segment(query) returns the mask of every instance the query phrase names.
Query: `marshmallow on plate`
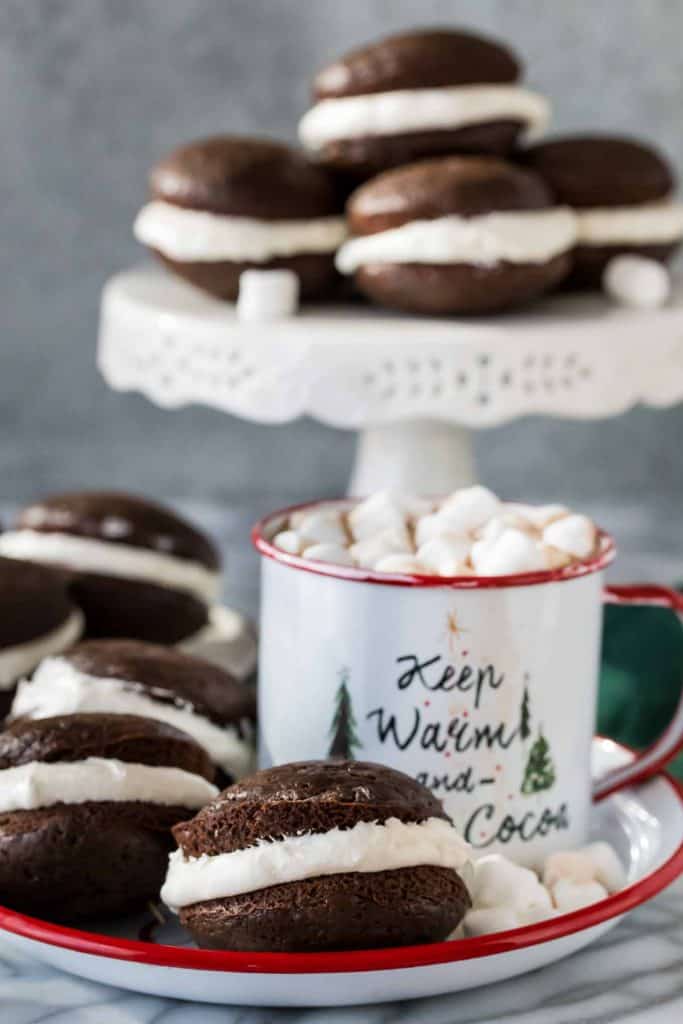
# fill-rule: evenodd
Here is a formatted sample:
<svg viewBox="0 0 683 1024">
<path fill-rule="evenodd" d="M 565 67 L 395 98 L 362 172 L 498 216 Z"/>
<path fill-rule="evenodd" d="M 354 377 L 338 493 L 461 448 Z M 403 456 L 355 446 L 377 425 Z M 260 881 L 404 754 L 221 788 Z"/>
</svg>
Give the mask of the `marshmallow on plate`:
<svg viewBox="0 0 683 1024">
<path fill-rule="evenodd" d="M 244 322 L 263 322 L 294 316 L 298 310 L 300 285 L 298 276 L 290 269 L 272 269 L 268 270 L 250 269 L 242 272 L 239 279 L 239 290 L 236 308 L 237 318 Z"/>
<path fill-rule="evenodd" d="M 612 258 L 605 268 L 602 279 L 603 288 L 608 295 L 620 304 L 635 308 L 650 309 L 662 306 L 669 300 L 671 292 L 671 276 L 666 267 L 659 262 L 642 256 L 624 254 Z"/>
<path fill-rule="evenodd" d="M 596 529 L 594 524 L 586 515 L 572 514 L 550 523 L 543 531 L 543 543 L 568 554 L 577 559 L 586 559 L 594 552 L 596 543 Z"/>
<path fill-rule="evenodd" d="M 471 560 L 474 570 L 481 575 L 493 576 L 532 572 L 547 569 L 546 560 L 537 542 L 526 533 L 514 528 L 505 528 L 498 536 L 491 540 L 481 540 L 474 543 L 471 550 Z"/>
<path fill-rule="evenodd" d="M 619 858 L 612 846 L 608 842 L 600 841 L 588 845 L 576 851 L 558 851 L 549 855 L 545 862 L 543 872 L 543 882 L 551 890 L 561 879 L 576 884 L 582 884 L 595 881 L 599 883 L 610 893 L 618 891 L 626 885 L 626 874 Z"/>
<path fill-rule="evenodd" d="M 607 897 L 608 893 L 604 886 L 596 881 L 591 881 L 579 883 L 566 878 L 560 878 L 552 888 L 552 896 L 555 907 L 563 913 L 568 913 L 597 902 Z"/>
</svg>

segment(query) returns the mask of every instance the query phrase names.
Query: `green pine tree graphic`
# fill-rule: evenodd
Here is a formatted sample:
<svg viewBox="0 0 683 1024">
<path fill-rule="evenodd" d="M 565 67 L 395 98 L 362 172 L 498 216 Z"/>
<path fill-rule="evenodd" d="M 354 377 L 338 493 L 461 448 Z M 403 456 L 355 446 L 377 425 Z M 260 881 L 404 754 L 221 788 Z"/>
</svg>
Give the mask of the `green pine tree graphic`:
<svg viewBox="0 0 683 1024">
<path fill-rule="evenodd" d="M 348 669 L 343 668 L 339 673 L 340 681 L 337 691 L 335 710 L 330 730 L 331 742 L 328 754 L 329 758 L 354 759 L 354 751 L 362 746 L 356 732 L 356 721 L 353 713 L 351 697 L 347 685 L 349 674 Z"/>
<path fill-rule="evenodd" d="M 521 792 L 526 795 L 534 794 L 550 788 L 555 784 L 555 771 L 549 745 L 540 728 L 538 735 L 531 747 L 528 758 L 521 788 Z"/>
</svg>

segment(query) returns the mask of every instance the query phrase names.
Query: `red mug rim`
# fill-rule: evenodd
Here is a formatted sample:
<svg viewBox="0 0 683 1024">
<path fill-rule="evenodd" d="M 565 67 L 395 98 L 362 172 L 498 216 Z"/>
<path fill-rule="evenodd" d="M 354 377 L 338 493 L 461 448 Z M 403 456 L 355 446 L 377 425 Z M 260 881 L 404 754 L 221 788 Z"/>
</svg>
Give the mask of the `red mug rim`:
<svg viewBox="0 0 683 1024">
<path fill-rule="evenodd" d="M 326 499 L 296 504 L 273 512 L 256 522 L 251 531 L 252 544 L 261 555 L 294 569 L 351 582 L 360 582 L 386 586 L 433 588 L 438 587 L 468 590 L 526 586 L 557 582 L 579 578 L 605 569 L 613 560 L 616 554 L 616 546 L 612 536 L 602 529 L 598 529 L 598 549 L 596 554 L 588 560 L 560 568 L 517 574 L 494 576 L 459 576 L 449 577 L 403 573 L 387 573 L 324 562 L 316 562 L 297 555 L 290 554 L 276 547 L 269 539 L 273 524 L 303 509 L 314 509 L 331 505 L 346 506 L 355 504 L 358 499 Z"/>
</svg>

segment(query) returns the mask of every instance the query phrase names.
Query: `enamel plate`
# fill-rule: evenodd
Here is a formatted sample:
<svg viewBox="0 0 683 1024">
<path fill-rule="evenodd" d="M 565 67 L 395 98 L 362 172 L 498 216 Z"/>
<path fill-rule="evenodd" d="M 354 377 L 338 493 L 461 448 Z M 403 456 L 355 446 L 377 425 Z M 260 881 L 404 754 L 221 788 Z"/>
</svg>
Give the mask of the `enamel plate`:
<svg viewBox="0 0 683 1024">
<path fill-rule="evenodd" d="M 187 936 L 173 920 L 162 925 L 152 915 L 106 925 L 90 932 L 66 928 L 0 908 L 0 926 L 9 942 L 34 959 L 91 980 L 149 994 L 203 1002 L 264 1006 L 336 1006 L 433 996 L 493 983 L 542 967 L 578 951 L 614 926 L 624 914 L 653 897 L 683 872 L 683 787 L 664 774 L 644 784 L 615 794 L 593 808 L 592 839 L 605 839 L 616 847 L 627 869 L 629 884 L 624 890 L 588 907 L 543 923 L 483 937 L 394 949 L 312 954 L 281 954 L 202 951 L 189 944 Z M 595 776 L 629 761 L 631 754 L 609 740 L 596 739 L 593 751 Z"/>
</svg>

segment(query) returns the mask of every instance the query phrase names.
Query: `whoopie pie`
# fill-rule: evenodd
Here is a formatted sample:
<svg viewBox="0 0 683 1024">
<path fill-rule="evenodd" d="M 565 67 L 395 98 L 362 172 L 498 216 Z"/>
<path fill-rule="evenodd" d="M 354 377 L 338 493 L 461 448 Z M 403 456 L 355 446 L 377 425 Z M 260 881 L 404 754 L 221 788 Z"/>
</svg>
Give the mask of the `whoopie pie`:
<svg viewBox="0 0 683 1024">
<path fill-rule="evenodd" d="M 216 665 L 169 647 L 119 639 L 88 641 L 77 645 L 60 656 L 45 659 L 31 678 L 20 683 L 10 714 L 10 719 L 30 718 L 36 719 L 80 712 L 105 712 L 137 715 L 165 722 L 185 732 L 204 748 L 217 769 L 217 782 L 223 787 L 253 769 L 254 747 L 255 698 L 253 690 Z"/>
<path fill-rule="evenodd" d="M 225 790 L 191 820 L 173 827 L 179 850 L 171 855 L 162 897 L 201 947 L 233 950 L 306 951 L 394 946 L 442 940 L 457 926 L 470 904 L 467 888 L 458 872 L 469 860 L 469 848 L 450 823 L 439 800 L 419 783 L 392 768 L 363 762 L 339 761 L 294 763 L 262 771 Z"/>
<path fill-rule="evenodd" d="M 544 179 L 557 203 L 574 208 L 577 222 L 577 242 L 569 284 L 594 288 L 600 287 L 605 268 L 613 257 L 624 254 L 641 255 L 663 263 L 671 260 L 683 237 L 683 205 L 672 198 L 676 183 L 672 169 L 664 157 L 649 145 L 630 138 L 598 135 L 579 135 L 541 143 L 527 149 L 522 158 L 526 164 Z"/>
<path fill-rule="evenodd" d="M 568 208 L 555 206 L 546 184 L 534 173 L 493 157 L 443 157 L 388 171 L 359 187 L 346 205 L 352 237 L 338 250 L 337 265 L 342 273 L 354 276 L 358 290 L 382 305 L 428 314 L 463 314 L 493 312 L 524 303 L 555 286 L 569 271 L 570 255 L 575 239 L 574 215 Z"/>
<path fill-rule="evenodd" d="M 550 116 L 546 99 L 520 85 L 521 66 L 512 52 L 497 42 L 459 30 L 429 29 L 394 35 L 347 54 L 317 73 L 313 86 L 314 104 L 299 123 L 300 142 L 326 166 L 354 175 L 361 180 L 389 168 L 433 156 L 451 154 L 508 155 L 522 131 L 541 130 Z"/>
<path fill-rule="evenodd" d="M 43 658 L 63 651 L 79 640 L 83 627 L 83 616 L 70 599 L 65 578 L 59 573 L 44 567 L 0 557 L 0 719 L 4 718 L 10 708 L 18 680 L 32 671 Z"/>
<path fill-rule="evenodd" d="M 212 799 L 218 791 L 210 782 L 214 768 L 205 752 L 190 737 L 164 723 L 129 715 L 87 714 L 17 722 L 0 735 L 0 900 L 5 906 L 56 921 L 130 912 L 158 896 L 172 843 L 171 826 Z"/>
<path fill-rule="evenodd" d="M 220 557 L 214 545 L 205 535 L 174 512 L 154 502 L 125 493 L 105 492 L 75 492 L 48 497 L 25 508 L 18 516 L 12 530 L 0 536 L 0 555 L 70 570 L 72 598 L 85 614 L 87 638 L 125 637 L 172 645 L 195 635 L 208 625 L 210 603 L 217 598 L 220 587 Z"/>
<path fill-rule="evenodd" d="M 193 142 L 176 149 L 153 168 L 150 175 L 150 200 L 139 213 L 134 228 L 137 239 L 151 249 L 170 269 L 193 284 L 219 298 L 233 300 L 238 297 L 240 274 L 251 269 L 287 269 L 297 273 L 302 297 L 315 297 L 324 293 L 335 280 L 333 254 L 346 234 L 342 206 L 335 184 L 323 168 L 314 166 L 303 154 L 283 144 L 269 140 L 232 136 L 219 136 Z"/>
</svg>

